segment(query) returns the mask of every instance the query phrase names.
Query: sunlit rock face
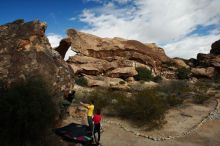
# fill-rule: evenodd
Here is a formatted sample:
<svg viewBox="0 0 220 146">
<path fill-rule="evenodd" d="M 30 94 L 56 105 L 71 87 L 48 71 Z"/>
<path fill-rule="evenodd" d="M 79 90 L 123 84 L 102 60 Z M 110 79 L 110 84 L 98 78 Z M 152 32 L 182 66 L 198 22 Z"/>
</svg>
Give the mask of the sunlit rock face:
<svg viewBox="0 0 220 146">
<path fill-rule="evenodd" d="M 155 45 L 154 43 L 150 44 L 144 44 L 138 41 L 134 40 L 128 40 L 120 38 L 101 38 L 94 35 L 89 34 L 77 31 L 78 30 L 70 29 L 67 32 L 68 38 L 71 42 L 71 46 L 73 50 L 78 53 L 67 61 L 72 67 L 75 73 L 79 74 L 92 75 L 97 76 L 95 75 L 100 75 L 108 77 L 125 79 L 137 75 L 136 67 L 145 67 L 151 70 L 154 76 L 158 75 L 162 76 L 166 78 L 175 78 L 175 68 L 168 68 L 169 65 L 175 64 L 174 60 L 167 57 L 163 49 Z"/>
<path fill-rule="evenodd" d="M 220 40 L 218 40 L 211 45 L 212 49 L 211 49 L 209 54 L 204 54 L 200 53 L 197 55 L 197 59 L 193 59 L 189 60 L 189 64 L 192 68 L 192 72 L 193 76 L 200 77 L 205 77 L 212 78 L 220 75 Z"/>
<path fill-rule="evenodd" d="M 5 24 L 0 26 L 0 79 L 9 87 L 14 83 L 21 80 L 25 80 L 28 78 L 35 76 L 40 76 L 52 87 L 52 91 L 55 96 L 62 96 L 63 92 L 71 90 L 74 84 L 73 77 L 73 73 L 71 68 L 56 51 L 52 49 L 48 40 L 45 35 L 45 31 L 47 27 L 46 23 L 38 21 L 24 22 L 24 20 L 18 20 L 13 22 Z"/>
</svg>

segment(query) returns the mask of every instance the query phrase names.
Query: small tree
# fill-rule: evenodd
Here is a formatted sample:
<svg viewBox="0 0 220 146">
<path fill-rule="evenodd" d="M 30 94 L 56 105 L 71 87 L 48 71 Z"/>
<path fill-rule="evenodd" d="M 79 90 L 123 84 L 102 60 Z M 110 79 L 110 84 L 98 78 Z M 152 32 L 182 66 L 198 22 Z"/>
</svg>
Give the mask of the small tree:
<svg viewBox="0 0 220 146">
<path fill-rule="evenodd" d="M 44 145 L 46 135 L 49 128 L 53 125 L 56 114 L 55 103 L 52 101 L 52 97 L 48 89 L 42 79 L 38 78 L 33 78 L 24 82 L 20 82 L 14 85 L 10 89 L 6 89 L 0 99 L 0 116 L 1 114 L 0 123 L 0 146 L 19 146 Z"/>
<path fill-rule="evenodd" d="M 75 77 L 75 83 L 78 85 L 83 86 L 87 86 L 88 84 L 88 82 L 86 78 L 82 76 L 83 77 Z"/>
<path fill-rule="evenodd" d="M 177 69 L 176 74 L 177 78 L 180 79 L 188 79 L 190 74 L 190 70 L 186 68 L 182 67 L 184 68 L 181 68 Z"/>
<path fill-rule="evenodd" d="M 137 67 L 136 70 L 138 73 L 134 78 L 136 79 L 134 80 L 141 81 L 139 80 L 148 81 L 152 80 L 153 76 L 152 75 L 152 71 L 146 68 L 142 67 Z"/>
</svg>

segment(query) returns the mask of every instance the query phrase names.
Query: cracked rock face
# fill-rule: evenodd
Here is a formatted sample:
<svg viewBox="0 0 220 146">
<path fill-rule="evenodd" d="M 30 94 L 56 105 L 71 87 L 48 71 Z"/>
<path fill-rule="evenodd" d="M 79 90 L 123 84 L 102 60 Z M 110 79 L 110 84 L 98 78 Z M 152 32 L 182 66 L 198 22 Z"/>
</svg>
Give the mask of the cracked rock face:
<svg viewBox="0 0 220 146">
<path fill-rule="evenodd" d="M 58 96 L 65 90 L 67 91 L 72 89 L 73 84 L 73 80 L 71 68 L 69 66 L 56 51 L 52 49 L 46 36 L 45 37 L 46 24 L 42 22 L 38 21 L 24 22 L 24 20 L 18 20 L 1 26 L 0 27 L 0 73 L 0 80 L 3 80 L 9 87 L 14 83 L 20 80 L 24 80 L 30 77 L 39 75 L 43 77 L 53 88 L 54 95 Z"/>
<path fill-rule="evenodd" d="M 135 68 L 140 66 L 145 67 L 151 70 L 154 75 L 161 75 L 170 78 L 174 78 L 175 74 L 172 70 L 169 70 L 166 66 L 166 64 L 172 64 L 173 60 L 166 56 L 166 55 L 162 48 L 160 48 L 154 44 L 144 44 L 138 41 L 132 40 L 127 40 L 120 38 L 112 38 L 114 39 L 106 38 L 102 38 L 89 34 L 77 31 L 73 29 L 69 29 L 67 32 L 68 38 L 71 42 L 71 46 L 73 51 L 78 53 L 67 61 L 72 67 L 75 73 L 81 74 L 94 75 L 102 75 L 108 77 L 119 78 L 123 78 L 123 79 L 135 76 L 137 73 Z M 169 73 L 168 77 L 166 73 Z"/>
</svg>

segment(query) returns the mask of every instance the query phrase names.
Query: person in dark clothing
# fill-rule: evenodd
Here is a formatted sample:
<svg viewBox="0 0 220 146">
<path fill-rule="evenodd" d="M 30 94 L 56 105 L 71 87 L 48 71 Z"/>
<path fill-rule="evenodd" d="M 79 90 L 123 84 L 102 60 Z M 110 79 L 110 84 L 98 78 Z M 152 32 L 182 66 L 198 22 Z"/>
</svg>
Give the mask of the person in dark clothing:
<svg viewBox="0 0 220 146">
<path fill-rule="evenodd" d="M 97 132 L 98 134 L 98 140 L 95 135 L 94 137 L 97 144 L 98 142 L 99 144 L 100 138 L 100 134 L 101 124 L 100 124 L 102 119 L 101 112 L 101 110 L 99 109 L 97 109 L 95 115 L 93 116 L 94 128 L 94 136 Z"/>
</svg>

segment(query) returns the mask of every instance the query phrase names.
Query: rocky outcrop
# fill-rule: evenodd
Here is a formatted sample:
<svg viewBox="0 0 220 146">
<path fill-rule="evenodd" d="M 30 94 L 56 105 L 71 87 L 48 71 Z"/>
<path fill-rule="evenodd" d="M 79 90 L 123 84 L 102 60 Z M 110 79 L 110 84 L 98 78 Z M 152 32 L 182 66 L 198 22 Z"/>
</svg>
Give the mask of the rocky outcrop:
<svg viewBox="0 0 220 146">
<path fill-rule="evenodd" d="M 68 39 L 62 39 L 58 47 L 55 48 L 56 51 L 59 52 L 59 53 L 62 57 L 64 60 L 65 56 L 65 55 L 67 51 L 71 45 L 71 41 Z"/>
<path fill-rule="evenodd" d="M 197 59 L 189 59 L 188 61 L 188 65 L 193 68 L 190 70 L 192 71 L 192 75 L 198 77 L 205 77 L 212 78 L 219 75 L 220 73 L 220 40 L 218 40 L 211 45 L 212 49 L 211 49 L 209 54 L 204 54 L 200 53 L 197 55 Z"/>
<path fill-rule="evenodd" d="M 211 47 L 213 49 L 210 50 L 210 54 L 219 55 L 220 55 L 220 40 L 219 40 L 215 42 L 214 42 Z"/>
<path fill-rule="evenodd" d="M 205 68 L 192 68 L 191 71 L 194 76 L 199 77 L 204 77 L 211 78 L 215 76 L 215 68 L 213 67 L 209 67 Z"/>
<path fill-rule="evenodd" d="M 19 20 L 0 26 L 0 62 L 0 79 L 9 87 L 14 83 L 21 80 L 25 80 L 33 76 L 42 76 L 48 84 L 52 86 L 52 91 L 55 97 L 63 97 L 63 92 L 71 90 L 74 82 L 73 79 L 73 71 L 69 66 L 56 51 L 52 49 L 46 36 L 45 35 L 45 31 L 47 26 L 45 23 L 38 21 L 26 22 L 25 24 L 24 20 Z"/>
<path fill-rule="evenodd" d="M 168 78 L 175 78 L 175 74 L 173 69 L 167 68 L 168 64 L 174 64 L 172 59 L 167 57 L 163 49 L 159 47 L 154 44 L 144 44 L 138 41 L 132 40 L 127 40 L 120 38 L 102 38 L 89 34 L 77 31 L 73 29 L 67 30 L 68 38 L 71 42 L 71 46 L 73 51 L 78 53 L 67 61 L 70 64 L 76 74 L 80 74 L 93 75 L 95 76 L 100 75 L 107 77 L 118 78 L 126 79 L 137 75 L 136 67 L 145 67 L 152 70 L 153 75 L 161 75 Z M 166 72 L 172 72 L 167 76 Z"/>
</svg>

